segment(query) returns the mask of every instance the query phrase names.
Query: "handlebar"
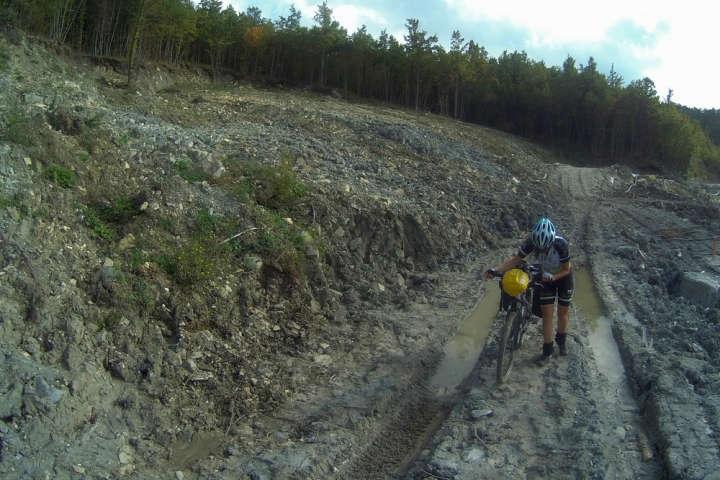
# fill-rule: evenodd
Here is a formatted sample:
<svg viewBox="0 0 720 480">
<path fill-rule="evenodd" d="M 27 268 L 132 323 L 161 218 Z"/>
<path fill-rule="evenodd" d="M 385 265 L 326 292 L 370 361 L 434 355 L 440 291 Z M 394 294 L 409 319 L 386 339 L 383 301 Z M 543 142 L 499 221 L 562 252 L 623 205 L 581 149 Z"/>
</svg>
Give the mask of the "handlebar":
<svg viewBox="0 0 720 480">
<path fill-rule="evenodd" d="M 514 268 L 518 268 L 526 272 L 530 276 L 532 285 L 537 286 L 542 286 L 542 269 L 541 265 L 535 264 L 529 264 L 523 261 Z M 492 278 L 502 278 L 503 274 L 494 269 L 489 269 L 484 272 Z"/>
</svg>

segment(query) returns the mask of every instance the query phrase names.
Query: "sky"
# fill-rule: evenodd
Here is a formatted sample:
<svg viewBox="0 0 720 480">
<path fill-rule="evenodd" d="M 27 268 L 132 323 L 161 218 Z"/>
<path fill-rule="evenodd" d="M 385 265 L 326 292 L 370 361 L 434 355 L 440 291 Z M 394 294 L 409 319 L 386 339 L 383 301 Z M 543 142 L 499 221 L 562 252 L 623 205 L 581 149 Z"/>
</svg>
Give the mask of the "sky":
<svg viewBox="0 0 720 480">
<path fill-rule="evenodd" d="M 673 90 L 672 101 L 688 106 L 702 108 L 720 108 L 720 64 L 717 51 L 716 28 L 720 28 L 720 3 L 713 0 L 686 0 L 667 3 L 663 0 L 597 0 L 590 2 L 574 0 L 327 0 L 335 19 L 351 33 L 364 24 L 375 37 L 383 28 L 402 42 L 407 18 L 419 18 L 421 29 L 438 36 L 441 43 L 447 47 L 453 30 L 458 29 L 466 40 L 473 40 L 487 49 L 491 56 L 498 57 L 503 51 L 525 50 L 532 59 L 559 66 L 570 55 L 580 64 L 586 64 L 589 57 L 593 56 L 601 72 L 608 73 L 612 67 L 627 82 L 648 76 L 654 81 L 659 95 L 665 99 L 669 89 Z M 281 15 L 287 15 L 291 3 L 302 12 L 303 24 L 310 25 L 319 0 L 223 0 L 240 11 L 254 5 L 261 9 L 265 17 L 275 20 Z"/>
</svg>

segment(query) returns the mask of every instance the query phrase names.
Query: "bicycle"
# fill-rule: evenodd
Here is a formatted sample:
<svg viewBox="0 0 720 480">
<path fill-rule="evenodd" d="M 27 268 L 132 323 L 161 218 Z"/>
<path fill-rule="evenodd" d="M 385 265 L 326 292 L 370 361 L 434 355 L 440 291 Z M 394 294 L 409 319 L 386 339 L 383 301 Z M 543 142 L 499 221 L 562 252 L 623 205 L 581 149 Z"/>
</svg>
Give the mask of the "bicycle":
<svg viewBox="0 0 720 480">
<path fill-rule="evenodd" d="M 516 268 L 521 270 L 529 276 L 526 288 L 520 293 L 514 296 L 506 292 L 501 282 L 501 294 L 505 297 L 501 302 L 501 309 L 506 310 L 507 314 L 498 341 L 496 380 L 498 384 L 502 384 L 507 378 L 512 368 L 515 351 L 522 346 L 524 336 L 527 330 L 533 314 L 535 288 L 541 286 L 542 268 L 537 265 L 532 265 L 522 262 Z M 503 274 L 490 270 L 491 275 L 496 278 L 502 278 Z"/>
</svg>

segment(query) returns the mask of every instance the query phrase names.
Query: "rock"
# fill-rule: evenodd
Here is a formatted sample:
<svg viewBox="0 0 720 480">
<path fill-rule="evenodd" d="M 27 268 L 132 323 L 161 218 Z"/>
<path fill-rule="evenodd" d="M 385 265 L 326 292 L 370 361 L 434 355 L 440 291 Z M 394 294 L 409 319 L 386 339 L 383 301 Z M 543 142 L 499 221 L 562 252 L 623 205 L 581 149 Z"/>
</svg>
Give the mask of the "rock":
<svg viewBox="0 0 720 480">
<path fill-rule="evenodd" d="M 126 381 L 130 381 L 132 377 L 130 370 L 127 365 L 124 355 L 118 352 L 114 352 L 108 357 L 106 365 L 107 369 L 113 377 Z"/>
<path fill-rule="evenodd" d="M 43 104 L 44 102 L 44 98 L 38 95 L 34 94 L 27 93 L 23 95 L 26 104 L 35 105 Z"/>
<path fill-rule="evenodd" d="M 176 470 L 175 475 L 176 480 L 184 480 L 185 477 L 183 472 L 181 471 L 177 471 Z"/>
<path fill-rule="evenodd" d="M 682 296 L 696 305 L 700 307 L 714 307 L 720 298 L 720 281 L 712 275 L 704 272 L 684 272 L 677 276 L 673 290 L 675 294 Z"/>
<path fill-rule="evenodd" d="M 240 453 L 239 447 L 235 446 L 229 446 L 225 448 L 223 453 L 226 458 L 229 458 L 234 456 L 238 456 Z"/>
<path fill-rule="evenodd" d="M 478 464 L 482 463 L 485 458 L 485 452 L 481 449 L 477 447 L 473 447 L 466 452 L 464 457 L 465 461 L 469 463 Z"/>
<path fill-rule="evenodd" d="M 0 393 L 0 418 L 14 417 L 21 415 L 23 390 L 22 384 L 18 383 L 13 383 L 4 392 Z"/>
<path fill-rule="evenodd" d="M 258 256 L 254 255 L 246 255 L 243 260 L 243 264 L 248 270 L 255 271 L 259 271 L 263 268 L 263 263 L 262 259 Z"/>
<path fill-rule="evenodd" d="M 362 238 L 358 237 L 357 237 L 350 241 L 348 246 L 351 251 L 355 252 L 359 252 L 363 247 L 364 243 Z"/>
<path fill-rule="evenodd" d="M 490 409 L 475 409 L 471 411 L 471 418 L 476 419 L 476 420 L 482 418 L 492 416 L 494 412 Z"/>
<path fill-rule="evenodd" d="M 330 355 L 326 354 L 318 354 L 314 355 L 313 360 L 315 363 L 325 367 L 331 365 L 332 363 L 332 358 Z"/>
<path fill-rule="evenodd" d="M 78 318 L 72 318 L 67 321 L 65 329 L 66 333 L 68 337 L 72 342 L 77 343 L 81 341 L 84 335 L 85 331 L 85 326 L 83 322 Z"/>
<path fill-rule="evenodd" d="M 102 266 L 99 270 L 96 275 L 95 296 L 95 300 L 106 299 L 112 294 L 117 276 L 117 273 L 112 260 L 108 258 L 104 262 Z"/>
<path fill-rule="evenodd" d="M 196 372 L 198 369 L 197 365 L 194 359 L 190 358 L 184 363 L 184 367 L 190 372 Z"/>
<path fill-rule="evenodd" d="M 127 250 L 131 248 L 135 245 L 135 236 L 131 233 L 127 235 L 119 241 L 118 245 L 119 251 L 123 251 Z"/>
<path fill-rule="evenodd" d="M 120 463 L 124 465 L 132 463 L 133 454 L 132 456 L 132 448 L 128 445 L 124 445 L 120 450 L 118 454 L 118 458 Z"/>
<path fill-rule="evenodd" d="M 41 376 L 37 376 L 35 380 L 34 388 L 26 388 L 24 400 L 26 404 L 31 403 L 41 407 L 48 408 L 54 407 L 62 398 L 64 394 L 64 391 L 56 388 L 49 384 L 47 380 Z"/>
<path fill-rule="evenodd" d="M 194 161 L 198 163 L 203 172 L 209 176 L 215 178 L 219 178 L 225 173 L 226 169 L 221 161 L 208 152 L 196 149 L 190 149 L 188 154 Z"/>
<path fill-rule="evenodd" d="M 255 460 L 246 466 L 246 472 L 248 476 L 251 480 L 270 480 L 274 477 L 268 465 L 263 462 L 262 463 Z"/>
<path fill-rule="evenodd" d="M 133 473 L 135 469 L 135 465 L 130 463 L 130 464 L 121 465 L 121 466 L 118 470 L 118 475 L 120 476 L 124 476 L 129 475 Z"/>
<path fill-rule="evenodd" d="M 637 248 L 633 246 L 629 245 L 621 245 L 615 248 L 615 254 L 623 258 L 630 259 L 636 259 L 639 255 Z"/>
<path fill-rule="evenodd" d="M 84 357 L 81 350 L 75 345 L 68 345 L 65 350 L 63 354 L 63 361 L 67 369 L 71 371 L 76 370 L 82 366 L 84 362 Z"/>
</svg>

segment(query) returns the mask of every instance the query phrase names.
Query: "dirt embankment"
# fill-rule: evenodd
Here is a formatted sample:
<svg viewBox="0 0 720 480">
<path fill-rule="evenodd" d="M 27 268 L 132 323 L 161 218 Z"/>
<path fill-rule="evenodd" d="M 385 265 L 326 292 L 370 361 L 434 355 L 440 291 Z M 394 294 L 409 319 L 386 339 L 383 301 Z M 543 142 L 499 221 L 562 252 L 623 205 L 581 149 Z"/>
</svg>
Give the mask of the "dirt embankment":
<svg viewBox="0 0 720 480">
<path fill-rule="evenodd" d="M 493 131 L 385 108 L 365 106 L 296 91 L 264 91 L 245 85 L 214 85 L 188 73 L 149 70 L 133 92 L 120 87 L 123 77 L 111 68 L 60 58 L 33 42 L 3 43 L 11 61 L 0 75 L 1 245 L 2 384 L 0 389 L 2 473 L 6 478 L 117 478 L 166 478 L 169 471 L 187 477 L 255 478 L 320 475 L 339 468 L 387 419 L 403 410 L 399 405 L 430 371 L 446 338 L 473 302 L 472 259 L 518 233 L 540 207 L 544 196 L 527 197 L 517 182 L 540 182 L 535 172 L 539 149 Z"/>
<path fill-rule="evenodd" d="M 706 254 L 717 226 L 717 205 L 703 187 L 638 176 L 622 169 L 586 170 L 551 164 L 549 153 L 511 136 L 441 118 L 292 91 L 257 89 L 247 85 L 213 85 L 189 72 L 147 71 L 134 92 L 121 88 L 122 76 L 111 68 L 57 57 L 36 43 L 2 44 L 11 59 L 0 75 L 0 305 L 0 471 L 4 478 L 387 478 L 400 473 L 409 478 L 547 478 L 654 478 L 666 472 L 677 478 L 700 478 L 717 464 L 717 308 L 701 308 L 677 295 L 681 270 L 717 274 L 717 264 Z M 531 336 L 508 385 L 498 390 L 492 380 L 493 335 L 471 376 L 454 396 L 439 396 L 428 385 L 446 343 L 478 300 L 478 271 L 513 249 L 532 220 L 540 213 L 550 213 L 590 267 L 629 370 L 629 383 L 600 349 L 616 345 L 611 336 L 599 341 L 588 310 L 574 310 L 573 354 L 539 371 L 530 365 L 538 335 Z"/>
</svg>

